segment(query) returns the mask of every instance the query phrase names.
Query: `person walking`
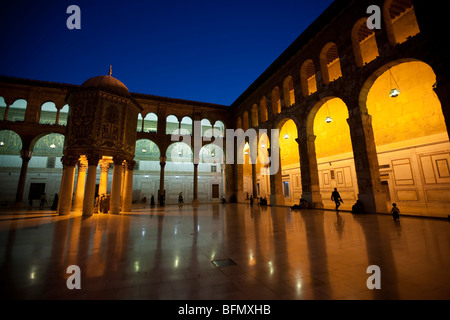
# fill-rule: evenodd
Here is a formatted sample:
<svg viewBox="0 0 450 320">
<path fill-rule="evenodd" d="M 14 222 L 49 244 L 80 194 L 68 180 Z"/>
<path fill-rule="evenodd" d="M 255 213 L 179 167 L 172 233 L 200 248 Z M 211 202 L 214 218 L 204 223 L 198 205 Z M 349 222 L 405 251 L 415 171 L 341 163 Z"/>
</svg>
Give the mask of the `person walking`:
<svg viewBox="0 0 450 320">
<path fill-rule="evenodd" d="M 335 210 L 338 212 L 342 201 L 343 204 L 343 201 L 337 189 L 338 188 L 335 188 L 331 196 L 331 200 L 335 202 L 336 206 Z"/>
<path fill-rule="evenodd" d="M 43 193 L 40 198 L 40 210 L 43 210 L 44 205 L 47 203 L 46 194 L 47 193 Z"/>
<path fill-rule="evenodd" d="M 178 203 L 181 204 L 183 203 L 183 195 L 182 194 L 184 193 L 180 192 L 179 195 Z"/>
</svg>

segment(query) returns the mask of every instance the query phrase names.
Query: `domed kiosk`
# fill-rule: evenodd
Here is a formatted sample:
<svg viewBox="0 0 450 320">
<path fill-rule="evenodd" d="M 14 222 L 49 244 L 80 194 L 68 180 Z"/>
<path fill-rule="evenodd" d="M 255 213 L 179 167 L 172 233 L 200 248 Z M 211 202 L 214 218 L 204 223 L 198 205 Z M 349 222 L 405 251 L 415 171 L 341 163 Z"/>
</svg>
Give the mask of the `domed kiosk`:
<svg viewBox="0 0 450 320">
<path fill-rule="evenodd" d="M 66 101 L 70 106 L 70 111 L 68 117 L 67 131 L 62 160 L 63 166 L 63 174 L 60 192 L 60 202 L 58 210 L 59 215 L 67 215 L 73 210 L 77 212 L 82 212 L 84 216 L 89 216 L 100 211 L 116 214 L 131 211 L 132 183 L 135 151 L 137 118 L 142 108 L 132 97 L 127 87 L 121 81 L 111 76 L 111 69 L 109 75 L 95 76 L 85 81 L 81 86 L 74 89 L 67 94 Z M 113 176 L 111 194 L 107 196 L 107 184 L 108 170 L 113 165 Z M 108 206 L 99 209 L 95 204 L 104 196 L 108 198 Z M 72 209 L 72 199 L 76 166 L 78 166 L 78 172 L 74 203 Z M 97 169 L 99 164 L 101 170 L 97 201 L 96 194 Z"/>
</svg>

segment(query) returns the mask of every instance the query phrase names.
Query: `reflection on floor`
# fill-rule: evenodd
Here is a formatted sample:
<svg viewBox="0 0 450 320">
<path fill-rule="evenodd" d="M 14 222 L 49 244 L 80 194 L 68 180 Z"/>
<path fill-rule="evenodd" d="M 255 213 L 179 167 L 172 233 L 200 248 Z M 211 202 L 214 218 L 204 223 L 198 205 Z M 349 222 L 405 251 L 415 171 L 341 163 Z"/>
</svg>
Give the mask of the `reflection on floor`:
<svg viewBox="0 0 450 320">
<path fill-rule="evenodd" d="M 119 215 L 97 214 L 89 218 L 79 216 L 61 217 L 49 211 L 0 211 L 0 268 L 1 298 L 24 299 L 171 299 L 204 300 L 229 299 L 276 300 L 315 299 L 348 299 L 365 300 L 388 299 L 449 299 L 450 292 L 450 223 L 445 220 L 402 217 L 399 223 L 385 215 L 356 215 L 316 210 L 292 211 L 288 208 L 259 207 L 242 204 L 208 204 L 195 206 L 186 205 L 135 209 L 132 213 Z M 66 282 L 70 275 L 66 270 L 72 264 L 80 267 L 81 289 L 68 290 Z M 370 290 L 366 282 L 371 275 L 366 271 L 372 264 L 380 267 L 381 290 Z"/>
</svg>

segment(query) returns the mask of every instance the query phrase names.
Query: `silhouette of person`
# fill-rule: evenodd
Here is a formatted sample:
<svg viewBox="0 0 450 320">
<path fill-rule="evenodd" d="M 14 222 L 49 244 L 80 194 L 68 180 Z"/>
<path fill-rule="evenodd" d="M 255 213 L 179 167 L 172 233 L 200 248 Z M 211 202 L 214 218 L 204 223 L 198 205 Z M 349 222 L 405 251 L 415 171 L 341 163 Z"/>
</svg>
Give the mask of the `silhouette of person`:
<svg viewBox="0 0 450 320">
<path fill-rule="evenodd" d="M 400 220 L 400 215 L 399 217 L 400 212 L 399 208 L 398 208 L 396 203 L 393 203 L 392 206 L 393 206 L 391 212 L 391 213 L 393 216 L 394 221 L 396 221 Z"/>
<path fill-rule="evenodd" d="M 250 205 L 252 206 L 253 205 L 253 201 L 254 201 L 253 195 L 250 195 Z"/>
<path fill-rule="evenodd" d="M 336 206 L 335 210 L 338 211 L 342 201 L 343 204 L 343 201 L 338 191 L 337 192 L 337 188 L 335 188 L 331 196 L 331 200 L 335 202 Z"/>
<path fill-rule="evenodd" d="M 40 198 L 40 210 L 42 210 L 45 203 L 47 203 L 46 194 L 47 193 L 43 193 Z"/>
<path fill-rule="evenodd" d="M 155 199 L 153 194 L 152 193 L 150 201 L 150 205 L 153 206 L 155 205 Z"/>
<path fill-rule="evenodd" d="M 178 203 L 181 204 L 183 203 L 183 196 L 181 191 L 179 194 Z"/>
</svg>

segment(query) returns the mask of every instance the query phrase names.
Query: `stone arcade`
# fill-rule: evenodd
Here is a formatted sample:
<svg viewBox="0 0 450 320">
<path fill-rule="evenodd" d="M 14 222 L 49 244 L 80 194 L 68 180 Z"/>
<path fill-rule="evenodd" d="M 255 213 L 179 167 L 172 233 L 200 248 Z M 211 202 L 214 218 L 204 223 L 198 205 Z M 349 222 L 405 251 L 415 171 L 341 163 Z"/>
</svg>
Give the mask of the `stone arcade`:
<svg viewBox="0 0 450 320">
<path fill-rule="evenodd" d="M 448 125 L 450 121 L 449 70 L 444 41 L 438 36 L 448 4 L 439 2 L 432 7 L 421 1 L 402 0 L 352 1 L 335 1 L 231 106 L 226 106 L 168 98 L 130 92 L 125 85 L 110 75 L 96 76 L 79 85 L 0 77 L 0 148 L 2 184 L 0 201 L 5 205 L 25 204 L 41 192 L 46 192 L 50 201 L 57 192 L 60 198 L 58 212 L 64 216 L 75 210 L 91 216 L 96 195 L 111 193 L 110 213 L 131 212 L 132 204 L 164 193 L 167 203 L 176 203 L 179 192 L 185 194 L 185 202 L 216 202 L 234 197 L 241 203 L 250 195 L 269 198 L 271 205 L 293 205 L 303 198 L 314 208 L 331 207 L 329 195 L 336 186 L 348 205 L 360 199 L 368 212 L 387 212 L 389 203 L 433 209 L 450 207 L 450 147 Z M 279 129 L 280 160 L 281 168 L 276 175 L 267 175 L 267 164 L 251 163 L 248 155 L 255 146 L 247 143 L 236 150 L 245 154 L 246 164 L 224 164 L 225 152 L 204 140 L 201 150 L 193 150 L 186 143 L 170 141 L 173 132 L 186 136 L 223 137 L 226 144 L 225 128 L 265 130 Z M 383 23 L 380 30 L 367 29 L 367 8 L 371 5 L 382 7 Z M 258 149 L 270 155 L 270 134 L 258 138 Z M 200 129 L 193 126 L 194 121 L 201 121 Z"/>
</svg>

